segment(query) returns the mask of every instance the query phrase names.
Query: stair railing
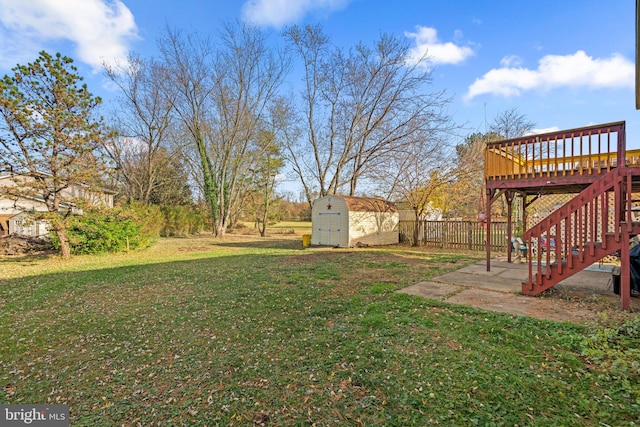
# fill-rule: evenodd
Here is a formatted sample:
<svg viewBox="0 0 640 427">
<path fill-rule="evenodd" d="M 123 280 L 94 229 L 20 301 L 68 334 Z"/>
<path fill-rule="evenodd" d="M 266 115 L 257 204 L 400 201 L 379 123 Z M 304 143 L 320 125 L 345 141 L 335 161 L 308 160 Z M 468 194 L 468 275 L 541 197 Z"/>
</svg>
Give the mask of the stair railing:
<svg viewBox="0 0 640 427">
<path fill-rule="evenodd" d="M 590 258 L 595 256 L 596 246 L 606 250 L 607 242 L 606 234 L 612 233 L 618 243 L 621 238 L 621 223 L 625 222 L 630 232 L 631 222 L 629 216 L 631 209 L 631 173 L 625 167 L 614 169 L 604 175 L 565 204 L 525 232 L 522 237 L 528 248 L 529 275 L 527 284 L 532 291 L 534 286 L 541 286 L 544 276 L 548 281 L 553 273 L 551 263 L 555 261 L 557 274 L 562 275 L 564 270 L 577 268 L 574 263 L 585 263 L 585 257 Z M 534 258 L 537 262 L 534 284 Z M 613 221 L 608 220 L 613 216 Z"/>
</svg>

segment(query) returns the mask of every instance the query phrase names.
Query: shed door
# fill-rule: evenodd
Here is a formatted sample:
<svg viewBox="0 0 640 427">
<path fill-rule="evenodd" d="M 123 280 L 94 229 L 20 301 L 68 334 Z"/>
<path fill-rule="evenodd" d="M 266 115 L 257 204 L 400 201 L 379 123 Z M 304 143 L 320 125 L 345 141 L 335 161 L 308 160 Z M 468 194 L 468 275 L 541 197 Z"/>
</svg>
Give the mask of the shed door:
<svg viewBox="0 0 640 427">
<path fill-rule="evenodd" d="M 339 246 L 340 242 L 340 212 L 334 213 L 319 213 L 319 226 L 318 231 L 319 235 L 319 239 L 318 243 L 321 245 L 334 246 Z"/>
</svg>

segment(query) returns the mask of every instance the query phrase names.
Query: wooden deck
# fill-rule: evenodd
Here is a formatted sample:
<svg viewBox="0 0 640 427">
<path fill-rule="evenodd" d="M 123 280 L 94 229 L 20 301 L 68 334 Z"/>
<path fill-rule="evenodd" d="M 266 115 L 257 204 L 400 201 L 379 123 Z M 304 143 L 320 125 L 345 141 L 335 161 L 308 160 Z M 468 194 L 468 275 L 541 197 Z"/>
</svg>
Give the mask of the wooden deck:
<svg viewBox="0 0 640 427">
<path fill-rule="evenodd" d="M 612 123 L 505 140 L 487 144 L 485 152 L 485 178 L 487 190 L 512 190 L 525 194 L 578 193 L 602 176 L 621 165 L 629 167 L 640 167 L 640 150 L 626 150 L 625 131 L 625 122 Z"/>
<path fill-rule="evenodd" d="M 621 307 L 628 310 L 630 306 L 630 238 L 640 234 L 640 222 L 636 222 L 634 193 L 640 191 L 640 150 L 626 150 L 625 121 L 523 137 L 489 143 L 485 150 L 485 162 L 487 242 L 491 241 L 490 231 L 491 219 L 491 203 L 501 195 L 505 196 L 507 203 L 507 241 L 512 239 L 511 213 L 515 193 L 522 194 L 524 203 L 522 239 L 527 247 L 529 277 L 522 287 L 522 294 L 537 295 L 617 250 L 621 255 Z M 571 200 L 531 227 L 527 227 L 526 208 L 537 196 L 555 193 L 577 193 Z M 551 238 L 556 241 L 554 252 L 556 262 L 552 263 L 551 250 L 537 252 L 534 257 L 532 247 L 542 248 Z M 487 271 L 490 270 L 491 246 L 486 242 Z M 511 262 L 511 251 L 507 258 Z"/>
</svg>

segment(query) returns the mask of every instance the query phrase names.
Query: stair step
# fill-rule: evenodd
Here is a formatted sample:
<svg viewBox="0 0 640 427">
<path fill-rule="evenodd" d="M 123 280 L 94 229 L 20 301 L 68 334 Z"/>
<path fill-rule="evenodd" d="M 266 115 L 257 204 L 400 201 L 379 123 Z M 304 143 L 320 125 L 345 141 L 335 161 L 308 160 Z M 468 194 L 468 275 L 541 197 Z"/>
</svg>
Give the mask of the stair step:
<svg viewBox="0 0 640 427">
<path fill-rule="evenodd" d="M 551 230 L 556 230 L 559 235 L 553 236 L 557 248 L 549 248 L 549 252 L 542 256 L 543 246 L 537 257 L 529 257 L 529 281 L 522 283 L 522 294 L 536 295 L 551 287 L 611 254 L 622 249 L 623 240 L 628 239 L 633 235 L 640 235 L 640 221 L 621 222 L 618 230 L 602 234 L 597 232 L 600 226 L 598 215 L 589 214 L 595 211 L 610 212 L 613 207 L 623 205 L 618 197 L 626 197 L 624 185 L 629 185 L 629 172 L 616 169 L 607 173 L 569 201 L 523 234 L 525 240 L 534 240 L 544 236 L 549 240 L 553 234 Z M 592 242 L 577 243 L 572 241 L 564 242 L 565 233 L 559 233 L 563 228 L 572 227 L 570 233 L 578 232 L 584 241 L 584 236 L 591 236 Z M 559 248 L 567 249 L 571 246 L 570 250 L 563 254 L 563 258 L 546 265 L 540 264 L 534 267 L 534 260 L 548 259 L 551 254 L 560 254 Z M 625 218 L 631 218 L 631 212 L 624 212 Z M 567 235 L 570 239 L 575 236 Z"/>
<path fill-rule="evenodd" d="M 595 245 L 595 250 L 594 255 L 590 255 L 590 251 L 584 251 L 582 255 L 572 251 L 571 258 L 571 267 L 567 260 L 563 260 L 559 263 L 556 261 L 548 265 L 541 265 L 538 273 L 537 268 L 533 268 L 532 284 L 524 282 L 522 288 L 522 293 L 528 295 L 537 295 L 558 283 L 594 264 L 604 257 L 621 249 L 621 240 L 615 244 L 608 245 L 606 249 L 599 245 Z M 583 257 L 583 261 L 579 260 Z"/>
</svg>

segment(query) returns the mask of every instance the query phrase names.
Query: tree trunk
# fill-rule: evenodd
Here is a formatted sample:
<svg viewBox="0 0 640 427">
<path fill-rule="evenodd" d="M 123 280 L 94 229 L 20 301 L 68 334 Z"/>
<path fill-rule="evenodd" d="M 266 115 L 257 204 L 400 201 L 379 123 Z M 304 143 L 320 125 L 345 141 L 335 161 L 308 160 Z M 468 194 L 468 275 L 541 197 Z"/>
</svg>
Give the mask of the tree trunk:
<svg viewBox="0 0 640 427">
<path fill-rule="evenodd" d="M 355 196 L 356 187 L 358 178 L 357 175 L 353 174 L 355 175 L 351 177 L 350 182 L 350 189 L 349 196 Z"/>
<path fill-rule="evenodd" d="M 270 201 L 270 197 L 273 192 L 273 188 L 269 188 L 271 189 L 267 189 L 267 198 L 266 196 L 263 208 L 264 206 L 264 211 L 262 212 L 262 216 L 261 220 L 262 222 L 262 226 L 260 230 L 260 233 L 261 237 L 266 237 L 266 226 L 268 221 L 269 213 Z"/>
<path fill-rule="evenodd" d="M 203 175 L 203 187 L 204 197 L 208 204 L 211 210 L 211 216 L 214 234 L 215 237 L 220 237 L 218 229 L 219 225 L 219 206 L 218 199 L 219 195 L 218 188 L 216 184 L 211 161 L 207 153 L 204 137 L 198 129 L 196 135 L 197 150 L 198 150 L 200 160 L 200 164 Z"/>
<path fill-rule="evenodd" d="M 259 227 L 260 236 L 262 237 L 266 237 L 266 227 L 268 219 L 268 207 L 263 214 L 261 219 L 258 221 L 262 224 Z"/>
<path fill-rule="evenodd" d="M 420 220 L 420 216 L 416 210 L 415 215 L 415 220 L 413 234 L 413 242 L 412 246 L 416 247 L 420 246 L 420 225 L 421 221 Z"/>
<path fill-rule="evenodd" d="M 226 226 L 221 221 L 214 225 L 214 236 L 219 238 L 223 238 L 225 236 Z"/>
<path fill-rule="evenodd" d="M 57 229 L 56 232 L 60 245 L 60 251 L 62 258 L 69 259 L 71 255 L 70 250 L 69 240 L 65 229 Z"/>
</svg>

